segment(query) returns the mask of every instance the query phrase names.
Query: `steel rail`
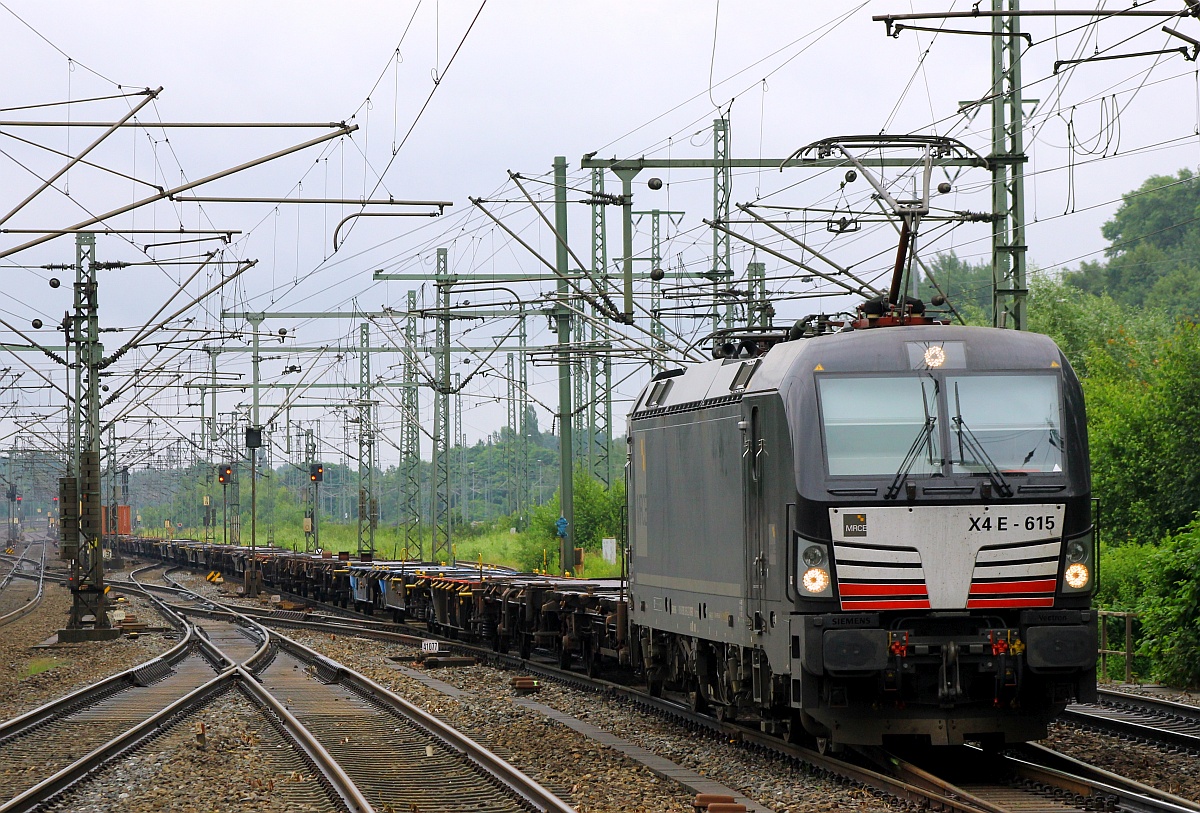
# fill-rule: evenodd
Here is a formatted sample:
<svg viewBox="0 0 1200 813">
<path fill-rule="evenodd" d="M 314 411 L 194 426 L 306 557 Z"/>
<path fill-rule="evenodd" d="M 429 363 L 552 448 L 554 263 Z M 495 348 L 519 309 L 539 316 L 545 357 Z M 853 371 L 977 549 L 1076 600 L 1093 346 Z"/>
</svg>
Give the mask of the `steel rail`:
<svg viewBox="0 0 1200 813">
<path fill-rule="evenodd" d="M 1086 728 L 1103 731 L 1116 736 L 1160 743 L 1166 746 L 1180 748 L 1194 754 L 1200 753 L 1200 708 L 1172 702 L 1105 690 L 1100 705 L 1076 704 L 1069 706 L 1060 714 L 1059 719 Z"/>
<path fill-rule="evenodd" d="M 568 813 L 574 809 L 529 776 L 481 744 L 472 740 L 454 728 L 410 703 L 371 679 L 297 642 L 254 622 L 256 626 L 278 641 L 280 647 L 305 663 L 313 665 L 324 682 L 341 684 L 368 700 L 393 710 L 422 730 L 471 762 L 486 775 L 498 781 L 513 795 L 545 813 Z M 225 609 L 177 608 L 181 611 L 213 616 L 226 614 L 250 620 L 247 616 L 227 605 L 219 605 Z M 288 727 L 307 733 L 307 729 L 280 705 L 280 718 L 286 720 Z M 269 691 L 255 684 L 251 689 L 277 704 Z M 312 742 L 327 758 L 329 753 L 313 738 Z M 348 625 L 337 625 L 340 631 L 353 631 Z M 206 603 L 218 605 L 209 599 L 193 594 Z M 420 640 L 406 636 L 410 643 Z M 168 579 L 173 567 L 165 575 Z"/>
<path fill-rule="evenodd" d="M 202 645 L 211 648 L 219 662 L 227 665 L 223 671 L 237 675 L 241 691 L 265 713 L 281 734 L 302 751 L 310 762 L 321 774 L 325 786 L 337 796 L 346 809 L 354 813 L 373 813 L 373 808 L 350 778 L 311 732 L 301 723 L 268 691 L 260 685 L 255 673 L 270 663 L 273 648 L 272 633 L 265 627 L 243 614 L 230 612 L 236 623 L 249 627 L 259 633 L 262 645 L 249 657 L 241 663 L 230 657 L 211 641 L 204 639 Z M 161 589 L 185 593 L 204 603 L 210 603 L 208 599 L 177 584 L 170 576 L 177 567 L 168 568 L 162 576 L 174 586 Z M 169 606 L 152 596 L 151 599 L 178 614 L 186 613 L 194 608 Z M 146 570 L 156 569 L 160 565 L 151 565 L 131 573 L 131 577 Z M 143 589 L 151 586 L 138 584 Z"/>
<path fill-rule="evenodd" d="M 807 749 L 782 743 L 778 738 L 738 726 L 732 726 L 693 712 L 668 699 L 648 697 L 628 687 L 596 680 L 551 666 L 518 660 L 523 669 L 540 675 L 591 689 L 602 687 L 605 691 L 626 696 L 634 702 L 657 713 L 687 720 L 690 724 L 727 735 L 732 734 L 742 741 L 784 754 L 823 770 L 838 774 L 882 794 L 918 804 L 935 803 L 939 808 L 968 813 L 1004 813 L 1004 807 L 975 796 L 931 774 L 893 777 Z M 1106 794 L 1119 800 L 1120 809 L 1138 813 L 1179 813 L 1200 811 L 1199 805 L 1074 760 L 1037 746 L 1041 759 L 1013 760 L 1009 764 L 1012 771 L 1042 784 L 1082 796 Z M 323 619 L 297 619 L 243 607 L 269 625 L 361 636 L 414 646 L 430 636 L 413 635 L 394 631 L 399 625 L 349 618 L 342 621 Z M 447 641 L 450 649 L 477 650 L 458 641 Z M 508 662 L 516 659 L 487 652 L 487 658 Z M 215 608 L 204 612 L 216 616 L 229 613 Z"/>
<path fill-rule="evenodd" d="M 987 813 L 976 806 L 933 795 L 920 787 L 873 770 L 822 755 L 815 751 L 785 744 L 777 738 L 698 714 L 668 699 L 650 697 L 629 687 L 584 676 L 580 674 L 489 651 L 485 654 L 491 659 L 519 666 L 526 671 L 591 690 L 600 689 L 609 693 L 620 695 L 645 708 L 661 715 L 685 719 L 688 724 L 781 753 L 817 768 L 844 777 L 884 795 L 908 802 L 925 805 L 934 799 L 943 809 L 963 813 Z M 272 625 L 345 634 L 356 634 L 380 640 L 417 646 L 426 638 L 438 636 L 418 636 L 387 630 L 321 621 L 302 620 L 279 617 L 264 617 L 263 621 Z M 343 666 L 317 653 L 312 654 L 329 664 L 324 669 L 325 677 L 333 678 Z M 474 652 L 476 648 L 466 646 L 456 641 L 446 641 L 450 648 Z M 217 615 L 221 610 L 206 610 Z"/>
<path fill-rule="evenodd" d="M 1004 765 L 1018 776 L 1053 787 L 1076 793 L 1086 797 L 1101 797 L 1106 794 L 1117 798 L 1118 809 L 1132 813 L 1193 813 L 1200 810 L 1200 805 L 1115 774 L 1102 775 L 1100 769 L 1084 765 L 1085 771 L 1053 768 L 1039 762 L 1011 756 L 1003 756 Z"/>
<path fill-rule="evenodd" d="M 260 685 L 255 677 L 242 666 L 235 666 L 231 672 L 241 677 L 240 685 L 244 693 L 263 709 L 269 709 L 274 715 L 281 730 L 297 744 L 320 770 L 349 811 L 372 813 L 374 809 L 358 789 L 353 781 L 313 734 L 297 719 L 264 687 Z"/>
<path fill-rule="evenodd" d="M 1128 793 L 1146 796 L 1159 796 L 1185 810 L 1200 811 L 1200 805 L 1195 802 L 1146 785 L 1137 781 L 1087 763 L 1037 743 L 1025 743 L 1013 750 L 1025 761 L 1085 778 L 1117 788 L 1122 788 Z"/>
<path fill-rule="evenodd" d="M 1127 707 L 1137 709 L 1146 713 L 1170 716 L 1196 723 L 1200 726 L 1200 706 L 1187 704 L 1153 696 L 1135 694 L 1107 689 L 1102 687 L 1097 690 L 1102 704 Z"/>
<path fill-rule="evenodd" d="M 279 633 L 273 633 L 280 641 L 281 648 L 315 666 L 323 680 L 344 685 L 371 701 L 399 712 L 402 716 L 473 763 L 486 774 L 497 779 L 506 789 L 536 809 L 550 813 L 572 813 L 573 808 L 526 774 L 481 744 L 472 740 L 443 721 L 419 708 L 367 677 Z"/>
<path fill-rule="evenodd" d="M 264 626 L 248 616 L 237 612 L 232 612 L 232 614 L 242 626 L 248 627 L 256 633 L 261 642 L 259 647 L 246 661 L 238 662 L 221 653 L 221 657 L 226 665 L 230 667 L 238 666 L 247 668 L 250 672 L 256 672 L 264 668 L 269 664 L 273 657 L 271 636 L 271 632 Z M 176 589 L 194 597 L 198 601 L 209 604 L 210 600 L 193 591 L 183 587 L 170 578 L 170 574 L 181 566 L 176 566 L 167 569 L 163 575 L 164 579 L 170 582 Z M 163 604 L 164 607 L 170 607 L 171 611 L 186 613 L 190 608 Z"/>
<path fill-rule="evenodd" d="M 21 618 L 30 613 L 39 606 L 44 595 L 46 543 L 44 539 L 39 543 L 31 543 L 17 559 L 12 570 L 0 585 L 0 591 L 8 586 L 14 577 L 22 576 L 19 571 L 28 554 L 28 548 L 35 544 L 40 544 L 42 548 L 41 561 L 36 577 L 38 582 L 35 596 L 24 605 L 10 612 L 0 616 L 0 626 L 6 625 Z"/>
<path fill-rule="evenodd" d="M 240 677 L 235 670 L 227 670 L 201 686 L 192 690 L 167 706 L 58 772 L 0 805 L 0 813 L 16 813 L 36 810 L 50 799 L 120 756 L 163 732 L 181 717 L 192 712 L 219 694 L 233 687 Z"/>
<path fill-rule="evenodd" d="M 186 625 L 183 639 L 168 651 L 145 662 L 103 679 L 4 722 L 0 723 L 0 744 L 23 734 L 35 727 L 68 714 L 73 710 L 91 705 L 126 689 L 147 685 L 188 655 L 198 640 L 190 625 Z"/>
<path fill-rule="evenodd" d="M 468 646 L 458 641 L 446 641 L 448 647 L 478 654 L 491 660 L 517 664 L 526 671 L 591 690 L 599 689 L 622 696 L 655 713 L 686 720 L 689 724 L 768 749 L 848 779 L 881 794 L 908 802 L 963 813 L 1005 813 L 1004 807 L 971 794 L 927 772 L 916 771 L 897 777 L 783 742 L 776 737 L 700 715 L 669 699 L 648 697 L 635 689 L 585 677 L 580 674 Z M 1063 757 L 1057 768 L 1037 765 L 1038 759 L 1015 760 L 1010 763 L 1011 770 L 1036 782 L 1081 796 L 1107 796 L 1119 799 L 1120 809 L 1135 813 L 1197 813 L 1199 806 L 1081 763 L 1076 767 L 1065 767 L 1067 758 Z M 415 646 L 431 635 L 410 635 L 395 630 L 404 626 L 351 617 L 343 620 L 289 618 L 253 608 L 238 608 L 258 617 L 268 625 L 356 635 Z M 337 679 L 335 662 L 317 655 L 332 665 L 321 668 L 325 678 Z M 195 611 L 214 617 L 233 614 L 215 607 Z"/>
<path fill-rule="evenodd" d="M 218 667 L 220 674 L 44 780 L 1 805 L 0 812 L 34 810 L 69 787 L 136 748 L 148 742 L 235 685 L 264 713 L 275 727 L 301 751 L 322 776 L 322 783 L 351 813 L 373 813 L 373 809 L 343 771 L 318 742 L 281 704 L 261 687 L 252 673 L 202 636 L 192 634 L 195 629 L 133 579 L 135 585 L 163 609 L 169 620 L 186 625 L 187 637 L 167 654 L 176 661 L 197 646 L 208 661 Z M 32 711 L 0 726 L 0 743 L 30 732 L 33 728 L 83 706 L 94 704 L 131 685 L 142 685 L 144 681 L 131 680 L 136 673 L 147 673 L 154 677 L 161 676 L 161 664 L 167 657 L 161 656 L 145 664 L 112 677 Z M 261 659 L 271 646 L 269 631 L 255 622 L 243 617 L 238 619 L 261 631 L 263 644 L 245 663 L 250 664 Z M 148 568 L 133 571 L 132 576 Z"/>
</svg>

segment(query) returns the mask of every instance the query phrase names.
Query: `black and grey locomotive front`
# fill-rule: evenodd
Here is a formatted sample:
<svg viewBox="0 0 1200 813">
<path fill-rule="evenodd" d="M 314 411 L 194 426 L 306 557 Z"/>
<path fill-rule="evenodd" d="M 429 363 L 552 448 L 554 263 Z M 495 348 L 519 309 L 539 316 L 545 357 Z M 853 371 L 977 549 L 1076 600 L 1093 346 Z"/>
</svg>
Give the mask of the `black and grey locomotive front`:
<svg viewBox="0 0 1200 813">
<path fill-rule="evenodd" d="M 1083 396 L 1070 365 L 1051 339 L 1035 334 L 988 328 L 922 324 L 837 332 L 777 344 L 760 357 L 723 359 L 660 374 L 643 390 L 629 419 L 629 618 L 633 650 L 653 687 L 690 691 L 695 702 L 725 716 L 756 714 L 766 730 L 809 733 L 831 744 L 877 744 L 897 736 L 946 745 L 976 739 L 998 742 L 1036 739 L 1067 702 L 1095 697 L 1096 620 L 1091 608 L 1097 565 Z"/>
</svg>

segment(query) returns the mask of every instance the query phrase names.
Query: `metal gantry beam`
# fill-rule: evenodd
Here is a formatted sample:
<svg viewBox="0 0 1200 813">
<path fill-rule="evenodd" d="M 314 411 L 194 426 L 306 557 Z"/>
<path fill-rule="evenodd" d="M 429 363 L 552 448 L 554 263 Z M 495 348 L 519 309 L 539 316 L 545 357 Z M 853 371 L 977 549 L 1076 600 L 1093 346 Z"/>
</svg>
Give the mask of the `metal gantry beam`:
<svg viewBox="0 0 1200 813">
<path fill-rule="evenodd" d="M 559 574 L 573 572 L 574 560 L 574 514 L 573 485 L 574 463 L 572 431 L 572 359 L 566 349 L 571 342 L 571 322 L 570 311 L 565 304 L 568 300 L 567 282 L 564 278 L 559 280 L 557 292 L 560 300 L 556 316 L 558 343 L 561 349 L 558 355 L 560 454 L 560 543 Z M 553 162 L 555 198 L 555 229 L 559 238 L 556 247 L 556 265 L 560 274 L 565 275 L 569 267 L 567 245 L 568 223 L 566 189 L 567 158 L 558 155 Z"/>
<path fill-rule="evenodd" d="M 449 312 L 451 287 L 454 281 L 448 270 L 448 249 L 437 248 L 436 280 L 438 313 L 434 351 L 435 367 L 435 380 L 431 496 L 432 539 L 430 558 L 436 562 L 451 562 L 453 554 L 449 507 L 450 502 L 449 485 L 450 427 L 449 405 L 451 384 L 450 373 L 450 323 Z"/>
<path fill-rule="evenodd" d="M 992 32 L 993 85 L 991 91 L 992 135 L 992 172 L 993 212 L 996 216 L 992 223 L 993 322 L 995 326 L 1024 330 L 1026 326 L 1026 254 L 1024 198 L 1024 165 L 1022 92 L 1020 60 L 1022 43 L 1020 33 L 1019 0 L 993 0 Z"/>
<path fill-rule="evenodd" d="M 416 290 L 409 290 L 407 296 L 408 315 L 405 321 L 404 332 L 406 347 L 403 363 L 403 380 L 406 385 L 401 394 L 400 481 L 401 520 L 404 526 L 404 558 L 423 558 L 422 551 L 420 495 L 420 431 L 418 379 L 419 368 L 415 349 L 417 342 Z"/>
<path fill-rule="evenodd" d="M 359 559 L 373 558 L 375 550 L 375 535 L 378 513 L 378 502 L 374 488 L 375 430 L 373 395 L 371 378 L 370 353 L 360 351 L 359 356 L 358 445 L 358 485 L 359 505 L 357 527 L 357 539 Z M 370 348 L 370 335 L 369 324 L 364 322 L 360 326 L 360 348 Z"/>
<path fill-rule="evenodd" d="M 72 605 L 66 630 L 60 631 L 60 641 L 115 637 L 107 613 L 103 564 L 101 513 L 102 500 L 100 470 L 101 448 L 100 407 L 100 364 L 103 357 L 103 347 L 99 340 L 98 297 L 98 273 L 100 267 L 96 260 L 95 235 L 85 232 L 76 234 L 76 279 L 74 289 L 74 311 L 69 321 L 70 331 L 68 344 L 75 349 L 75 395 L 71 421 L 74 452 L 73 472 L 80 506 L 78 544 L 71 566 L 70 587 L 72 594 Z"/>
</svg>

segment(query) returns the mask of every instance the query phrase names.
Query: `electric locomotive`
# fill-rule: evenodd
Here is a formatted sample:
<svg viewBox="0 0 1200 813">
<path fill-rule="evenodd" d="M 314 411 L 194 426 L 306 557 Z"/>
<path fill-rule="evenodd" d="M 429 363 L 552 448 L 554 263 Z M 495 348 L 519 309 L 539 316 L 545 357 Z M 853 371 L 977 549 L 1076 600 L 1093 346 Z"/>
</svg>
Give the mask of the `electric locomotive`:
<svg viewBox="0 0 1200 813">
<path fill-rule="evenodd" d="M 920 303 L 908 302 L 898 318 L 866 314 L 838 329 L 792 331 L 809 336 L 776 343 L 767 350 L 657 374 L 639 396 L 628 423 L 629 641 L 652 690 L 664 687 L 690 692 L 695 704 L 725 717 L 756 715 L 765 730 L 816 736 L 821 745 L 879 744 L 896 736 L 945 745 L 976 739 L 996 743 L 1037 739 L 1067 702 L 1095 697 L 1096 619 L 1091 607 L 1097 564 L 1083 396 L 1077 379 L 1061 351 L 1045 336 L 1008 330 L 945 325 L 919 315 Z"/>
</svg>

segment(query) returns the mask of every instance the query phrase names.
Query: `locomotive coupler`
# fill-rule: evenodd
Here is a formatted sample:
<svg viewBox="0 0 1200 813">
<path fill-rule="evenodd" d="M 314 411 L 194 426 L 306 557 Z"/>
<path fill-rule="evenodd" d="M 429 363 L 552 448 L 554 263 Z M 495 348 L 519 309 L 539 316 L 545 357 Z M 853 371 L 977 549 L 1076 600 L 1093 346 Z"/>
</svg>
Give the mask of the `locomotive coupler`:
<svg viewBox="0 0 1200 813">
<path fill-rule="evenodd" d="M 959 670 L 958 647 L 957 642 L 949 641 L 941 649 L 942 662 L 939 668 L 938 699 L 946 703 L 951 704 L 962 695 L 961 678 Z"/>
</svg>

